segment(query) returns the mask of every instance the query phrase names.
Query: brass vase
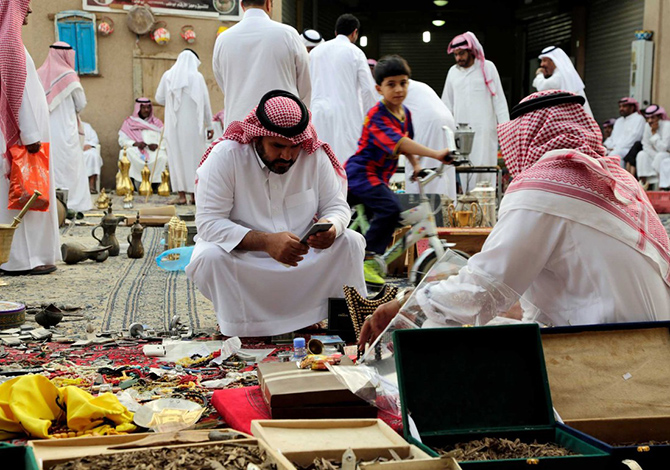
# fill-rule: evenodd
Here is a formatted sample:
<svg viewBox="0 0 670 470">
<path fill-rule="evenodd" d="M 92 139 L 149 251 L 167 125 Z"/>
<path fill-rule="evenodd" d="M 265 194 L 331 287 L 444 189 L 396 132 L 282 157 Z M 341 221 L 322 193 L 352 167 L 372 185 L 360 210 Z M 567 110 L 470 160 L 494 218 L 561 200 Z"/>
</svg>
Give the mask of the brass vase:
<svg viewBox="0 0 670 470">
<path fill-rule="evenodd" d="M 151 172 L 146 162 L 141 172 L 142 180 L 138 191 L 139 195 L 143 196 L 147 196 L 152 193 L 152 189 L 150 180 Z"/>
<path fill-rule="evenodd" d="M 129 176 L 130 162 L 127 157 L 125 146 L 124 148 L 122 157 L 118 164 L 119 170 L 116 181 L 117 182 L 116 191 L 117 196 L 124 196 L 129 193 L 132 194 L 134 190 L 132 183 Z"/>
<path fill-rule="evenodd" d="M 170 174 L 167 165 L 161 174 L 161 182 L 158 188 L 158 195 L 164 197 L 170 196 Z"/>
<path fill-rule="evenodd" d="M 95 204 L 97 208 L 103 210 L 108 208 L 109 207 L 110 199 L 106 192 L 104 188 L 102 188 L 98 197 L 96 200 Z"/>
</svg>

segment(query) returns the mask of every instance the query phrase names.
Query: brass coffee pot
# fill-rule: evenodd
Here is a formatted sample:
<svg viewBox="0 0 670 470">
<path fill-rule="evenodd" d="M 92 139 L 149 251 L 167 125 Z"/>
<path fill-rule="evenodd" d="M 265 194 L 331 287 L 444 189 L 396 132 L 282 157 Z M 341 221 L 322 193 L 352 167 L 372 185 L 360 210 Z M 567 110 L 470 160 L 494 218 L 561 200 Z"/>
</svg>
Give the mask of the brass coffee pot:
<svg viewBox="0 0 670 470">
<path fill-rule="evenodd" d="M 123 150 L 122 157 L 118 163 L 119 172 L 117 173 L 116 180 L 116 194 L 119 196 L 124 196 L 129 193 L 134 193 L 134 188 L 129 176 L 129 172 L 131 164 L 127 157 L 127 151 L 125 146 Z"/>
<path fill-rule="evenodd" d="M 167 164 L 161 175 L 161 182 L 158 188 L 158 195 L 164 197 L 170 197 L 170 175 L 169 170 Z"/>
<path fill-rule="evenodd" d="M 448 221 L 452 227 L 480 227 L 482 224 L 483 211 L 476 197 L 469 195 L 464 195 L 457 198 L 456 204 L 450 204 L 447 209 L 447 215 Z"/>
<path fill-rule="evenodd" d="M 92 236 L 98 241 L 100 246 L 111 246 L 109 253 L 110 256 L 118 256 L 120 251 L 120 246 L 115 234 L 118 224 L 125 220 L 126 216 L 114 216 L 112 212 L 112 205 L 110 204 L 107 213 L 102 219 L 101 223 L 92 229 Z M 102 227 L 103 233 L 102 239 L 96 236 L 96 230 Z"/>
<path fill-rule="evenodd" d="M 142 242 L 142 239 L 144 227 L 139 223 L 140 215 L 138 211 L 137 217 L 135 222 L 131 228 L 131 234 L 127 238 L 129 245 L 127 252 L 128 258 L 138 259 L 144 257 L 144 250 Z"/>
<path fill-rule="evenodd" d="M 146 162 L 141 172 L 142 180 L 138 191 L 139 195 L 144 196 L 149 196 L 152 192 L 151 181 L 150 183 L 151 172 Z"/>
</svg>

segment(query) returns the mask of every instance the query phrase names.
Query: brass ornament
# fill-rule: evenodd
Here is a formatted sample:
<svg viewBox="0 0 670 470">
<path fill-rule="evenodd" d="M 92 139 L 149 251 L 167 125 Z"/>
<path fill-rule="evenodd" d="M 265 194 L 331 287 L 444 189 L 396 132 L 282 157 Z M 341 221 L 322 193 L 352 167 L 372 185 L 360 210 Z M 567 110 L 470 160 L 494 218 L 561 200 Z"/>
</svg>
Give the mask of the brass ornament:
<svg viewBox="0 0 670 470">
<path fill-rule="evenodd" d="M 165 168 L 161 174 L 161 182 L 158 188 L 158 195 L 164 197 L 169 197 L 171 192 L 170 185 L 170 175 L 169 170 L 167 164 Z"/>
<path fill-rule="evenodd" d="M 131 194 L 134 192 L 134 188 L 129 176 L 129 172 L 131 164 L 127 157 L 127 150 L 124 146 L 122 157 L 118 164 L 119 171 L 116 178 L 116 194 L 119 196 L 124 196 L 129 193 Z"/>
<path fill-rule="evenodd" d="M 141 169 L 141 174 L 142 180 L 138 191 L 139 195 L 144 196 L 148 196 L 152 193 L 152 189 L 150 180 L 151 172 L 146 162 L 142 170 Z"/>
<path fill-rule="evenodd" d="M 97 209 L 103 210 L 108 208 L 109 207 L 110 199 L 109 195 L 107 195 L 105 190 L 106 189 L 102 188 L 95 202 L 95 205 Z"/>
</svg>

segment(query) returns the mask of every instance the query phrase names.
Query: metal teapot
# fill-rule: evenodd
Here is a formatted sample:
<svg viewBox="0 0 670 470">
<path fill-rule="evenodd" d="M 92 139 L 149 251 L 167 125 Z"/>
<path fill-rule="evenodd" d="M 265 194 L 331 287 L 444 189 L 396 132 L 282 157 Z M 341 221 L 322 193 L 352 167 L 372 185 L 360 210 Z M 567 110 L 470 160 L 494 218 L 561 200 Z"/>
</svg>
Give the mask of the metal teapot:
<svg viewBox="0 0 670 470">
<path fill-rule="evenodd" d="M 120 245 L 115 234 L 117 226 L 127 218 L 124 216 L 114 216 L 112 213 L 112 205 L 110 204 L 107 213 L 102 219 L 100 224 L 92 229 L 92 236 L 99 242 L 100 246 L 111 246 L 109 253 L 110 256 L 118 256 L 120 251 Z M 103 233 L 102 239 L 96 236 L 96 230 L 102 227 Z"/>
<path fill-rule="evenodd" d="M 448 221 L 452 227 L 478 227 L 482 225 L 483 211 L 476 197 L 471 195 L 464 195 L 457 198 L 456 204 L 450 204 L 447 209 Z"/>
<path fill-rule="evenodd" d="M 482 210 L 482 220 L 481 227 L 493 227 L 497 221 L 496 204 L 496 190 L 489 181 L 481 181 L 476 184 L 476 187 L 469 194 L 476 197 Z"/>
<path fill-rule="evenodd" d="M 139 223 L 140 215 L 138 211 L 137 217 L 135 222 L 131 228 L 131 234 L 127 238 L 129 245 L 127 252 L 129 258 L 139 259 L 144 257 L 144 248 L 142 242 L 142 238 L 144 227 Z"/>
</svg>

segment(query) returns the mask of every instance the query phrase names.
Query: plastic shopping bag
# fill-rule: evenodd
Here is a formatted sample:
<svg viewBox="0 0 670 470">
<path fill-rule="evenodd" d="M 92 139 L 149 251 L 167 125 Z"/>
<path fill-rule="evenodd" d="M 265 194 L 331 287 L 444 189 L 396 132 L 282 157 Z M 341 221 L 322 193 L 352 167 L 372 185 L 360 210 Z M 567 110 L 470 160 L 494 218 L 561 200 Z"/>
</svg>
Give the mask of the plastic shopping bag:
<svg viewBox="0 0 670 470">
<path fill-rule="evenodd" d="M 43 212 L 49 210 L 49 191 L 50 187 L 49 170 L 49 143 L 43 143 L 39 151 L 33 154 L 29 153 L 24 146 L 14 146 L 10 148 L 11 155 L 10 186 L 9 190 L 8 209 L 21 210 L 37 189 L 42 195 L 36 200 L 30 210 Z"/>
</svg>

